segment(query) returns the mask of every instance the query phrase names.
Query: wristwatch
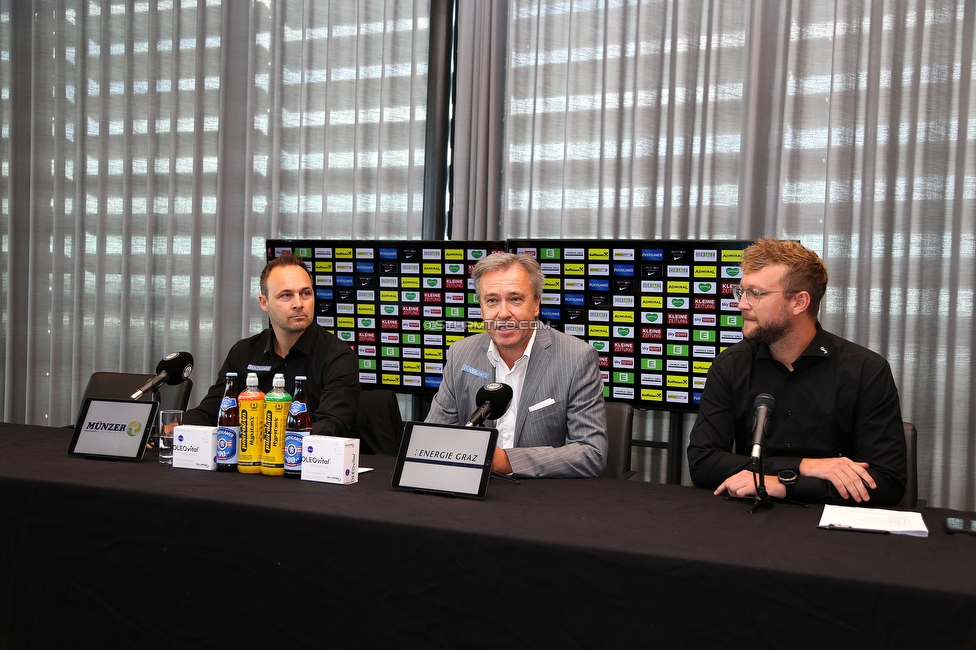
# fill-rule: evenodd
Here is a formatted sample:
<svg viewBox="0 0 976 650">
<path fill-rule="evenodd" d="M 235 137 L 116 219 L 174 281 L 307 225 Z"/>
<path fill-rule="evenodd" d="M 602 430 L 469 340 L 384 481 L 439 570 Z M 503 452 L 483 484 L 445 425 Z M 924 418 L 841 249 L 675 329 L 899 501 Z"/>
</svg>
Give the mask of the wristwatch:
<svg viewBox="0 0 976 650">
<path fill-rule="evenodd" d="M 789 469 L 779 471 L 778 480 L 784 485 L 786 492 L 786 498 L 790 499 L 794 498 L 795 487 L 798 476 L 796 472 Z"/>
</svg>

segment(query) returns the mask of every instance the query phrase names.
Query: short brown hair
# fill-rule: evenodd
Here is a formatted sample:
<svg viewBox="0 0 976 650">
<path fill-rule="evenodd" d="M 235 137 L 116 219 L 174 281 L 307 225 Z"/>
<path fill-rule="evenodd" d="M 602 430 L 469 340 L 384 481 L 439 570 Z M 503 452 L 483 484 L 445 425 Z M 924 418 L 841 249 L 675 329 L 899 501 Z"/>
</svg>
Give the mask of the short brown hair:
<svg viewBox="0 0 976 650">
<path fill-rule="evenodd" d="M 309 275 L 310 282 L 312 278 L 303 260 L 300 256 L 290 253 L 284 253 L 267 263 L 260 276 L 260 286 L 261 294 L 268 298 L 267 280 L 271 271 L 275 268 L 287 266 L 300 266 Z"/>
<path fill-rule="evenodd" d="M 490 255 L 476 264 L 472 273 L 476 296 L 480 300 L 481 294 L 480 287 L 482 277 L 487 273 L 507 270 L 512 267 L 518 266 L 526 273 L 530 281 L 533 292 L 533 298 L 541 298 L 545 279 L 539 263 L 534 256 L 526 254 L 515 254 L 504 252 L 498 252 Z"/>
<path fill-rule="evenodd" d="M 770 265 L 777 264 L 786 265 L 787 271 L 783 279 L 785 291 L 806 291 L 811 297 L 811 314 L 816 315 L 826 290 L 828 279 L 827 269 L 818 254 L 795 241 L 781 240 L 765 237 L 758 240 L 744 250 L 741 267 L 745 273 L 755 273 Z"/>
</svg>

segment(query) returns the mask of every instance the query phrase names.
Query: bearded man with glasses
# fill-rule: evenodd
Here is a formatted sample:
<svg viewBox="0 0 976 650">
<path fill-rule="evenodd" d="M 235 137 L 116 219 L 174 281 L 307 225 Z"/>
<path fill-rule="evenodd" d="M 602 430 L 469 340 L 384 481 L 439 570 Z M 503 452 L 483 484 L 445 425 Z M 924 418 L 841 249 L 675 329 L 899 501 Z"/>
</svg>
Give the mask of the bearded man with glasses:
<svg viewBox="0 0 976 650">
<path fill-rule="evenodd" d="M 743 318 L 743 340 L 718 354 L 708 374 L 687 452 L 693 484 L 735 497 L 755 496 L 757 483 L 750 465 L 756 397 L 764 392 L 775 399 L 763 444 L 763 473 L 768 496 L 808 502 L 894 506 L 902 499 L 906 484 L 907 456 L 898 393 L 887 360 L 872 351 L 823 330 L 817 316 L 827 285 L 827 269 L 818 255 L 796 242 L 762 238 L 743 251 L 741 284 L 733 291 Z"/>
</svg>

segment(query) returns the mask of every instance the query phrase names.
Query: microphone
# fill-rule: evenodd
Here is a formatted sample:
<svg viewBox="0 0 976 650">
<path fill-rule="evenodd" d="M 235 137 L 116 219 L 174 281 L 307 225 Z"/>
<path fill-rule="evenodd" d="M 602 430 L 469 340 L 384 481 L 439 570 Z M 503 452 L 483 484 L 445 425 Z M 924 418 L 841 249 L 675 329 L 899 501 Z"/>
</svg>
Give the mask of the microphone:
<svg viewBox="0 0 976 650">
<path fill-rule="evenodd" d="M 753 442 L 751 455 L 753 472 L 761 472 L 762 470 L 760 463 L 763 440 L 768 424 L 768 419 L 772 412 L 774 407 L 774 399 L 769 393 L 761 393 L 755 398 L 754 407 Z"/>
<path fill-rule="evenodd" d="M 491 382 L 482 387 L 476 395 L 476 403 L 480 405 L 478 409 L 464 426 L 479 426 L 485 419 L 496 419 L 505 413 L 513 397 L 513 389 L 508 385 L 503 383 Z"/>
<path fill-rule="evenodd" d="M 170 385 L 180 384 L 190 376 L 193 364 L 193 356 L 188 352 L 177 352 L 166 355 L 157 365 L 156 369 L 157 375 L 130 396 L 133 401 L 138 400 L 147 392 L 155 390 L 164 383 Z"/>
</svg>

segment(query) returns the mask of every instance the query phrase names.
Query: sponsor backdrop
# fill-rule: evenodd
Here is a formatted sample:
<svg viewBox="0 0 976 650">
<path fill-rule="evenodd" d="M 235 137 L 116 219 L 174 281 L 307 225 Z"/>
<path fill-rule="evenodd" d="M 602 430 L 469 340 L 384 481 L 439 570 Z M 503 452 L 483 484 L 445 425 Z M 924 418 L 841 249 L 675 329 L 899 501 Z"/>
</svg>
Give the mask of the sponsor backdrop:
<svg viewBox="0 0 976 650">
<path fill-rule="evenodd" d="M 547 278 L 541 304 L 541 319 L 552 327 L 582 339 L 598 350 L 607 399 L 629 402 L 638 408 L 678 411 L 696 411 L 708 369 L 717 353 L 741 339 L 741 315 L 732 296 L 732 287 L 739 282 L 741 253 L 752 241 L 582 240 L 512 240 L 506 241 L 464 241 L 268 240 L 267 254 L 269 260 L 285 252 L 294 252 L 307 261 L 315 284 L 317 321 L 358 351 L 362 387 L 381 387 L 403 392 L 433 393 L 439 385 L 448 347 L 463 336 L 484 331 L 470 274 L 475 262 L 498 250 L 530 253 L 538 259 Z"/>
</svg>

